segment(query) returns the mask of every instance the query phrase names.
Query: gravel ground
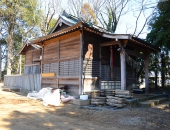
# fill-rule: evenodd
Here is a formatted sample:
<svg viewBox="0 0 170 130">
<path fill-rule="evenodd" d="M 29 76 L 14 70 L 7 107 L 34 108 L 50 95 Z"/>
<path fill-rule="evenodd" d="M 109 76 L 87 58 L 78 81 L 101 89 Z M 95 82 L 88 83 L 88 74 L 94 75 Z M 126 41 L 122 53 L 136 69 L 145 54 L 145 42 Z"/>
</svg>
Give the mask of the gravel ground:
<svg viewBox="0 0 170 130">
<path fill-rule="evenodd" d="M 1 91 L 0 89 L 0 130 L 170 130 L 170 108 L 163 109 L 147 108 L 149 109 L 139 108 L 132 108 L 128 107 L 120 109 L 110 109 L 96 110 L 82 109 L 78 106 L 70 104 L 63 104 L 59 107 L 50 106 L 44 107 L 41 101 L 33 100 L 28 99 L 24 93 L 16 93 Z"/>
</svg>

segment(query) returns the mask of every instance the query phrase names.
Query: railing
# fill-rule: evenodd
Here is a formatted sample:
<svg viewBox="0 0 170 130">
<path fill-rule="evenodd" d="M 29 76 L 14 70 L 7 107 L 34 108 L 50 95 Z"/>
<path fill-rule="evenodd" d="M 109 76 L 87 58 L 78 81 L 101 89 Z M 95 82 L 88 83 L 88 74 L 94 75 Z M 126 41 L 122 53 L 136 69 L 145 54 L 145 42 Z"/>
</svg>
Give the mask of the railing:
<svg viewBox="0 0 170 130">
<path fill-rule="evenodd" d="M 6 75 L 4 78 L 4 86 L 17 88 L 20 89 L 31 91 L 36 90 L 34 91 L 39 91 L 41 88 L 41 75 L 39 74 L 28 74 L 26 75 Z"/>
</svg>

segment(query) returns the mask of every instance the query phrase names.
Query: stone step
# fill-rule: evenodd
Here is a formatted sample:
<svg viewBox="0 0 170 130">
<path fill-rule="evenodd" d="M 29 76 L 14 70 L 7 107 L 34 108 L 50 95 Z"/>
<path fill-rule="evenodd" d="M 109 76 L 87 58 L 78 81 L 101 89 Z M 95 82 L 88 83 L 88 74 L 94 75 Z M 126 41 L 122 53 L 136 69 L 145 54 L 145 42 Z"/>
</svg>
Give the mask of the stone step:
<svg viewBox="0 0 170 130">
<path fill-rule="evenodd" d="M 158 98 L 150 100 L 149 100 L 142 102 L 139 103 L 140 108 L 141 107 L 146 107 L 144 108 L 151 107 L 152 107 L 162 103 L 169 100 L 167 99 L 169 98 Z"/>
<path fill-rule="evenodd" d="M 169 108 L 170 106 L 170 102 L 166 102 L 162 103 L 152 107 L 153 108 L 162 109 Z"/>
</svg>

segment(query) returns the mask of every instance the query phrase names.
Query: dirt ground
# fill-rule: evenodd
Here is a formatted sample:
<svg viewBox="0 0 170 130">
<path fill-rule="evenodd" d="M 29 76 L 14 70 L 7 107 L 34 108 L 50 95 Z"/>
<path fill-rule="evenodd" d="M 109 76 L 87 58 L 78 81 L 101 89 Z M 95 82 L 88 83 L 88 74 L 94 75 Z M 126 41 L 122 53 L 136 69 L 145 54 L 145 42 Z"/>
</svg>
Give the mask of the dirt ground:
<svg viewBox="0 0 170 130">
<path fill-rule="evenodd" d="M 155 109 L 151 108 L 147 109 L 141 108 L 133 108 L 127 107 L 122 109 L 118 109 L 114 110 L 112 109 L 96 110 L 82 109 L 78 106 L 70 104 L 63 104 L 59 107 L 50 106 L 44 107 L 41 101 L 34 100 L 28 99 L 24 93 L 16 93 L 1 91 L 0 89 L 0 130 L 170 130 L 170 110 L 169 108 L 161 110 L 162 109 Z"/>
</svg>

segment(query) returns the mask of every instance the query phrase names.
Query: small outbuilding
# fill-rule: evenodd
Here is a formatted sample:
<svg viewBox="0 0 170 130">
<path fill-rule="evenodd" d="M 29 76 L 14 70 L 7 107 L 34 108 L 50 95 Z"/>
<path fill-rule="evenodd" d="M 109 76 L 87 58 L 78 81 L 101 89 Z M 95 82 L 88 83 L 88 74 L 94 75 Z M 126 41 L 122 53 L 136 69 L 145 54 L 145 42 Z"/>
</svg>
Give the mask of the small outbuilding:
<svg viewBox="0 0 170 130">
<path fill-rule="evenodd" d="M 25 55 L 25 74 L 35 74 L 37 73 L 41 74 L 41 88 L 50 87 L 57 88 L 64 85 L 68 85 L 69 89 L 68 88 L 69 93 L 77 95 L 94 90 L 109 89 L 117 89 L 128 90 L 137 85 L 137 69 L 138 65 L 136 61 L 139 57 L 145 60 L 145 79 L 146 93 L 148 90 L 148 55 L 152 52 L 159 52 L 160 49 L 144 41 L 129 34 L 114 34 L 100 27 L 93 25 L 66 13 L 63 13 L 59 18 L 53 29 L 52 29 L 48 35 L 39 38 L 31 41 L 23 46 L 19 54 Z"/>
</svg>

